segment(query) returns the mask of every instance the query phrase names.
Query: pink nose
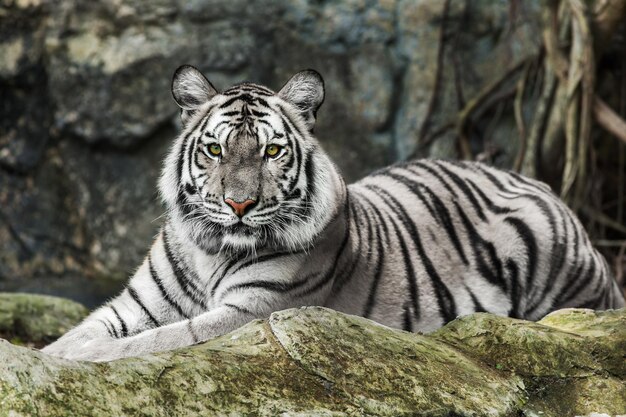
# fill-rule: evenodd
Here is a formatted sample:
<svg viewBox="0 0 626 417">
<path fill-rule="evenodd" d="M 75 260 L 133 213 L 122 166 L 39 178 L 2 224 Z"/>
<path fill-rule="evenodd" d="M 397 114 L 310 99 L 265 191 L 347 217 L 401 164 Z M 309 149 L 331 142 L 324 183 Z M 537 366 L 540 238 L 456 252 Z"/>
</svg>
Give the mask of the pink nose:
<svg viewBox="0 0 626 417">
<path fill-rule="evenodd" d="M 227 198 L 223 201 L 230 206 L 238 217 L 243 217 L 246 212 L 248 208 L 252 208 L 256 204 L 255 200 L 248 199 L 243 202 L 237 202 L 230 198 Z"/>
</svg>

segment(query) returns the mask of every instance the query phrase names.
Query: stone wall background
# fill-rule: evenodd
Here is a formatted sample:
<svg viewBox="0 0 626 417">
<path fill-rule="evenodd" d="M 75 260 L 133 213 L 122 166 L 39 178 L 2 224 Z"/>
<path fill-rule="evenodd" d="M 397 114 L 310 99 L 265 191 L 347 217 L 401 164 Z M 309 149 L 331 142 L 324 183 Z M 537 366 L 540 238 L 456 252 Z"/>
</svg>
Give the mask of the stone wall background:
<svg viewBox="0 0 626 417">
<path fill-rule="evenodd" d="M 156 182 L 162 159 L 178 129 L 177 108 L 170 94 L 171 74 L 184 62 L 200 68 L 218 89 L 242 80 L 259 82 L 277 90 L 294 73 L 303 68 L 316 68 L 325 77 L 327 98 L 318 116 L 317 135 L 349 180 L 355 180 L 374 169 L 415 154 L 442 157 L 460 157 L 454 124 L 469 99 L 521 62 L 539 53 L 541 42 L 539 2 L 475 0 L 355 0 L 333 1 L 299 0 L 100 0 L 96 1 L 0 0 L 0 290 L 22 290 L 62 294 L 92 305 L 113 293 L 139 264 L 159 226 L 162 209 L 156 195 Z M 518 148 L 513 117 L 501 117 L 497 125 L 476 125 L 484 150 L 499 149 L 486 158 L 498 166 L 511 167 Z M 417 142 L 432 144 L 417 150 Z"/>
</svg>

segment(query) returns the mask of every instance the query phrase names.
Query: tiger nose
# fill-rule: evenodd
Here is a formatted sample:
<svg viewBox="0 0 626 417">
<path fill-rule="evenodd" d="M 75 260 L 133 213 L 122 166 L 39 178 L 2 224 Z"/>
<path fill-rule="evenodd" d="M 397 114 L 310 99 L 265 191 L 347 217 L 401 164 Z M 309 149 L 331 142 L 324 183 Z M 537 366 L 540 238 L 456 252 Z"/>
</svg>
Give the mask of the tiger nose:
<svg viewBox="0 0 626 417">
<path fill-rule="evenodd" d="M 242 202 L 237 202 L 230 198 L 227 198 L 223 201 L 230 206 L 238 217 L 243 217 L 247 211 L 253 207 L 256 203 L 256 200 L 248 199 Z"/>
</svg>

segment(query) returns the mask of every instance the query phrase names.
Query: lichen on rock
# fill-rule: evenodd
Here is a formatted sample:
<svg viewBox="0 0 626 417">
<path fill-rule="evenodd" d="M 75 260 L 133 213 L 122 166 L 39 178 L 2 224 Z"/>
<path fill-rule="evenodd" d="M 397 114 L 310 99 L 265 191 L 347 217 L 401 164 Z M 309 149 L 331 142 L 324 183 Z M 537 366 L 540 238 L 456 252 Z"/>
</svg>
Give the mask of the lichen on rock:
<svg viewBox="0 0 626 417">
<path fill-rule="evenodd" d="M 0 416 L 19 415 L 63 416 L 68 415 L 138 415 L 155 416 L 188 415 L 334 416 L 357 415 L 395 416 L 402 415 L 452 416 L 541 416 L 588 415 L 594 412 L 617 414 L 626 410 L 626 394 L 624 353 L 626 345 L 626 309 L 615 311 L 564 310 L 554 313 L 537 323 L 479 313 L 457 319 L 436 332 L 425 335 L 394 330 L 360 317 L 351 316 L 320 307 L 307 307 L 276 312 L 267 320 L 257 320 L 231 333 L 195 346 L 158 354 L 103 363 L 74 362 L 51 357 L 39 352 L 0 341 Z M 1 295 L 0 300 L 9 300 L 11 295 Z"/>
<path fill-rule="evenodd" d="M 0 293 L 0 337 L 10 340 L 13 344 L 23 344 L 40 347 L 53 341 L 58 338 L 74 326 L 88 314 L 88 310 L 80 304 L 63 298 L 50 296 L 18 293 Z"/>
</svg>

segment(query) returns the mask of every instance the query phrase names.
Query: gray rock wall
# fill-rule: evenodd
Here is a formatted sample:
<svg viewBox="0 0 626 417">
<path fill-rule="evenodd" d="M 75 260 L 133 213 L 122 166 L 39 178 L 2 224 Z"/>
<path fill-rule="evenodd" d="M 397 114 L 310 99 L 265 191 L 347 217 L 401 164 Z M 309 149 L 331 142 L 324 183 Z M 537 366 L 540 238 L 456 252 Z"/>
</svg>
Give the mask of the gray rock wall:
<svg viewBox="0 0 626 417">
<path fill-rule="evenodd" d="M 160 206 L 154 190 L 162 157 L 176 133 L 177 109 L 170 95 L 170 78 L 177 66 L 187 62 L 202 69 L 219 89 L 246 78 L 277 89 L 296 71 L 309 67 L 318 69 L 325 77 L 328 95 L 319 115 L 317 135 L 351 181 L 372 170 L 415 153 L 418 140 L 440 134 L 434 146 L 424 152 L 437 156 L 457 156 L 454 129 L 449 126 L 467 100 L 526 56 L 536 52 L 539 36 L 536 3 L 514 2 L 520 10 L 510 19 L 511 5 L 506 2 L 478 1 L 451 1 L 449 11 L 442 0 L 351 0 L 327 2 L 308 0 L 220 0 L 96 1 L 0 0 L 0 278 L 0 289 L 10 290 L 57 285 L 61 294 L 78 292 L 71 278 L 80 279 L 82 293 L 94 292 L 96 299 L 113 290 L 96 286 L 99 277 L 112 278 L 114 288 L 138 265 L 159 225 Z M 489 140 L 499 141 L 509 150 L 511 123 L 489 134 Z M 508 164 L 513 152 L 504 154 L 502 164 Z"/>
</svg>

